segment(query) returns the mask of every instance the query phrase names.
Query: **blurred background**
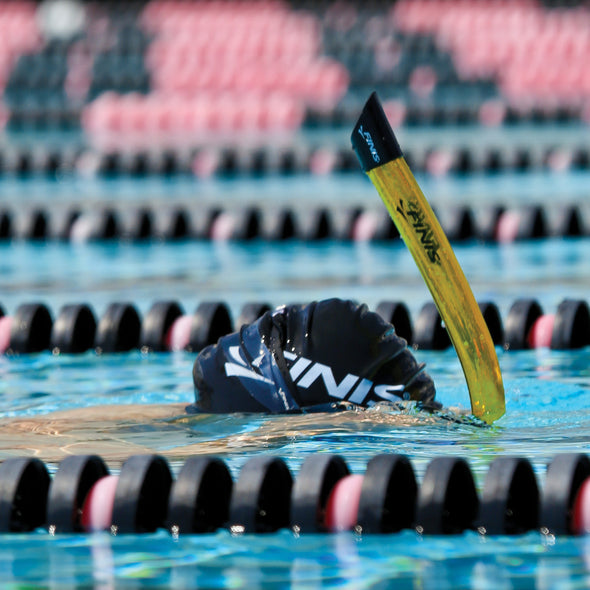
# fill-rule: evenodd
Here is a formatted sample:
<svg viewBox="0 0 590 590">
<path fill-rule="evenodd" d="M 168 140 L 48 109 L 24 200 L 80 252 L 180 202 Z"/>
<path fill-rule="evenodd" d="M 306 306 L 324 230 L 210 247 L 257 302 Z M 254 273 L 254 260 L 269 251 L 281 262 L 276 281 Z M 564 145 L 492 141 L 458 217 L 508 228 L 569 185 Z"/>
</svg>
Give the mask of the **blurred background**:
<svg viewBox="0 0 590 590">
<path fill-rule="evenodd" d="M 466 0 L 332 1 L 240 0 L 97 2 L 76 0 L 0 0 L 0 238 L 61 239 L 157 238 L 282 239 L 391 239 L 397 235 L 368 182 L 364 182 L 348 136 L 368 94 L 377 89 L 407 159 L 436 208 L 450 239 L 508 240 L 553 235 L 582 235 L 590 232 L 590 217 L 585 210 L 590 152 L 588 125 L 590 118 L 590 4 L 568 0 Z M 499 228 L 502 216 L 518 204 L 519 217 Z"/>
</svg>

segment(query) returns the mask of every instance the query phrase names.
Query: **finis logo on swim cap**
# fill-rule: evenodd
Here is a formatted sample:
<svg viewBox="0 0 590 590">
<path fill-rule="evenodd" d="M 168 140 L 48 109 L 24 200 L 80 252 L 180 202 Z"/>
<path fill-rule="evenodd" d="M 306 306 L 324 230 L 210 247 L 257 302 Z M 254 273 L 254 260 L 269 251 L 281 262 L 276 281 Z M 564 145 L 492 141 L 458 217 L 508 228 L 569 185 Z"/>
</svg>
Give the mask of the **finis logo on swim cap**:
<svg viewBox="0 0 590 590">
<path fill-rule="evenodd" d="M 365 141 L 368 147 L 373 159 L 376 163 L 380 163 L 380 157 L 375 146 L 372 136 L 369 132 L 363 130 L 363 125 L 359 125 L 358 131 L 361 136 Z"/>
<path fill-rule="evenodd" d="M 371 380 L 348 373 L 339 384 L 336 380 L 331 367 L 285 350 L 284 356 L 288 363 L 290 376 L 298 387 L 308 389 L 316 382 L 321 382 L 330 398 L 361 404 L 367 403 L 367 399 L 372 391 L 380 399 L 393 402 L 398 401 L 404 390 L 404 384 L 386 384 L 376 385 Z M 239 346 L 229 346 L 229 354 L 233 362 L 226 362 L 224 366 L 226 376 L 250 379 L 272 385 L 274 381 L 248 366 L 241 354 Z M 256 358 L 251 364 L 257 367 Z M 368 405 L 375 403 L 369 401 Z"/>
</svg>

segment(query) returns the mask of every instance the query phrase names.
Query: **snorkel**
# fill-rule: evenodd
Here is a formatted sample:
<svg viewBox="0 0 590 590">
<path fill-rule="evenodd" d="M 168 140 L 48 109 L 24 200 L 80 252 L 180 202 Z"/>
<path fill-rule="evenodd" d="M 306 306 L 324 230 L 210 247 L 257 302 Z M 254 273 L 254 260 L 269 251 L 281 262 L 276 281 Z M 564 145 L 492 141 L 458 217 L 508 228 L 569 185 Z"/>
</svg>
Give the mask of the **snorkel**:
<svg viewBox="0 0 590 590">
<path fill-rule="evenodd" d="M 432 295 L 461 363 L 468 387 L 473 415 L 491 424 L 505 413 L 504 387 L 495 348 L 488 329 L 469 285 L 446 236 L 406 162 L 377 95 L 373 93 L 368 99 L 352 133 L 351 141 L 363 169 L 377 190 L 401 236 L 413 257 Z"/>
</svg>

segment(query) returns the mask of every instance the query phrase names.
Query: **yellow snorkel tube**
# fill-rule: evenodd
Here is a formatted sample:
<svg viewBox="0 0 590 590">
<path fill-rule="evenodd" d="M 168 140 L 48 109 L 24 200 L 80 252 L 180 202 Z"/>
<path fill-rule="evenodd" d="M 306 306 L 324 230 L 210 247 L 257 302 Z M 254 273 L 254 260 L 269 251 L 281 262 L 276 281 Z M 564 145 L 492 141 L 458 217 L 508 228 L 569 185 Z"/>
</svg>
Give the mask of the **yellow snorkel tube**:
<svg viewBox="0 0 590 590">
<path fill-rule="evenodd" d="M 490 424 L 505 413 L 504 387 L 494 344 L 475 298 L 445 234 L 405 160 L 376 93 L 373 93 L 367 101 L 351 136 L 352 144 L 364 171 L 369 177 L 385 204 L 401 236 L 412 255 L 432 295 L 461 363 L 468 387 L 472 414 Z"/>
</svg>

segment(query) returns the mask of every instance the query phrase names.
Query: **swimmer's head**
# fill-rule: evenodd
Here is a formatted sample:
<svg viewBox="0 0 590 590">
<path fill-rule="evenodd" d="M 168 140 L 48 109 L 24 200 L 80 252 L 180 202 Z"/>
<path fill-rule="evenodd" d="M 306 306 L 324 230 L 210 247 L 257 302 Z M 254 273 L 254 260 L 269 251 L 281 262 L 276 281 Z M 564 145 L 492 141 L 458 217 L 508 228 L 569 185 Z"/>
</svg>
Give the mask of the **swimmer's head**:
<svg viewBox="0 0 590 590">
<path fill-rule="evenodd" d="M 332 299 L 305 305 L 286 306 L 265 314 L 255 322 L 220 339 L 216 345 L 205 348 L 195 361 L 193 372 L 196 400 L 190 411 L 221 413 L 230 412 L 259 412 L 282 413 L 326 409 L 343 402 L 366 407 L 382 402 L 416 400 L 426 407 L 434 407 L 435 388 L 432 379 L 423 371 L 424 365 L 418 364 L 404 340 L 396 335 L 392 326 L 364 305 L 338 299 Z"/>
</svg>

